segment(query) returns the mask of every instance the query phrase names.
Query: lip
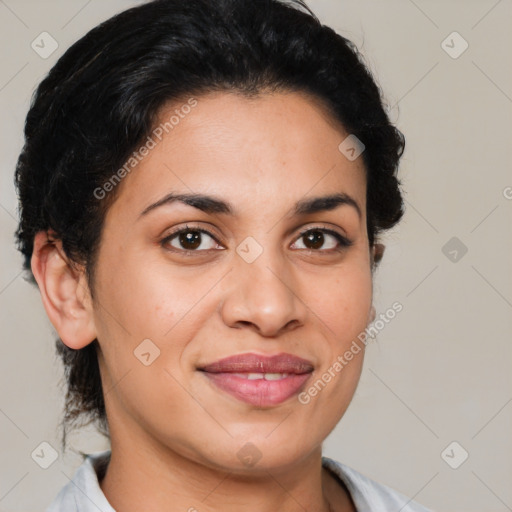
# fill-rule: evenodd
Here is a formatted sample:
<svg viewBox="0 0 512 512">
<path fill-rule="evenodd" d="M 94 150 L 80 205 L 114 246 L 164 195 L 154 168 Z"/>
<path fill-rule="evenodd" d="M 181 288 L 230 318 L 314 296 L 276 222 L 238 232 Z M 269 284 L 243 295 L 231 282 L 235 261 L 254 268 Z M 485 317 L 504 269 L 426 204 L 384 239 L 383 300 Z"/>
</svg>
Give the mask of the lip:
<svg viewBox="0 0 512 512">
<path fill-rule="evenodd" d="M 245 403 L 260 407 L 268 407 L 280 404 L 299 392 L 312 373 L 314 368 L 311 362 L 288 353 L 282 353 L 272 356 L 266 356 L 253 353 L 246 353 L 225 358 L 212 363 L 198 369 L 217 387 Z M 253 374 L 274 374 L 272 378 L 277 380 L 266 380 Z M 248 378 L 248 374 L 252 374 L 252 378 Z M 279 376 L 275 374 L 287 374 Z"/>
<path fill-rule="evenodd" d="M 244 353 L 224 358 L 200 368 L 200 370 L 210 373 L 277 373 L 302 374 L 310 372 L 314 369 L 313 364 L 309 361 L 287 353 L 281 353 L 271 356 L 267 356 L 254 353 Z"/>
</svg>

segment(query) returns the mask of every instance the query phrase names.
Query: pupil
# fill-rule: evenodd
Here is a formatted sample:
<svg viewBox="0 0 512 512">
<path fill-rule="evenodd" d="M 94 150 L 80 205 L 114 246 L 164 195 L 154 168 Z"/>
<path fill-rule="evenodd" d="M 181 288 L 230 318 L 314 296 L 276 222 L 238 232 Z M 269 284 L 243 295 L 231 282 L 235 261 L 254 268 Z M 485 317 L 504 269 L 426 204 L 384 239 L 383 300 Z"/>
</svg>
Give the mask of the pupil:
<svg viewBox="0 0 512 512">
<path fill-rule="evenodd" d="M 200 244 L 201 233 L 198 231 L 187 231 L 189 232 L 179 234 L 179 238 L 180 242 L 184 248 L 189 249 L 193 249 L 197 248 Z"/>
<path fill-rule="evenodd" d="M 317 249 L 321 247 L 323 244 L 323 239 L 324 237 L 322 232 L 318 231 L 313 231 L 309 233 L 306 236 L 307 241 L 305 245 L 311 248 Z M 311 243 L 312 247 L 308 246 L 308 243 Z"/>
</svg>

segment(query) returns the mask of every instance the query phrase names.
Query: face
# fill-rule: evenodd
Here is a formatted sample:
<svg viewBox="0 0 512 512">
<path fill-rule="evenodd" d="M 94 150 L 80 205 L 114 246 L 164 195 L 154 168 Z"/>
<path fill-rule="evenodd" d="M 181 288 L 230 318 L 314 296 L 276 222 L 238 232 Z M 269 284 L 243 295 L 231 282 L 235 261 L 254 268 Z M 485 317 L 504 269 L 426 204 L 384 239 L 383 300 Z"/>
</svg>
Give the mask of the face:
<svg viewBox="0 0 512 512">
<path fill-rule="evenodd" d="M 368 324 L 372 298 L 371 258 L 366 229 L 366 182 L 362 159 L 348 160 L 337 148 L 348 134 L 335 124 L 314 100 L 298 93 L 265 94 L 254 100 L 228 93 L 198 96 L 196 106 L 176 123 L 122 181 L 116 199 L 106 216 L 96 268 L 93 324 L 101 349 L 100 362 L 111 434 L 173 451 L 210 467 L 243 469 L 242 454 L 261 456 L 258 467 L 268 469 L 292 463 L 317 449 L 345 412 L 354 393 L 361 372 L 364 350 L 360 350 L 340 371 L 332 369 Z M 195 203 L 169 199 L 169 194 L 195 194 Z M 162 110 L 162 121 L 168 120 L 177 106 Z M 338 195 L 338 200 L 310 202 L 314 198 Z M 325 376 L 315 395 L 307 391 Z M 219 365 L 212 364 L 233 356 L 241 356 Z M 215 199 L 197 201 L 199 195 Z"/>
</svg>

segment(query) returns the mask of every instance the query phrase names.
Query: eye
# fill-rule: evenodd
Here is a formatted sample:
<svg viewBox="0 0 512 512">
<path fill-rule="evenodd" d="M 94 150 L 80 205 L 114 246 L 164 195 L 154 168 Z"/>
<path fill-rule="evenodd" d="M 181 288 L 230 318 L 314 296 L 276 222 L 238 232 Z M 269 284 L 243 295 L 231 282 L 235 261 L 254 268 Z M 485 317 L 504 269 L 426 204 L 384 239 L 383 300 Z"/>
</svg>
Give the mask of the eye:
<svg viewBox="0 0 512 512">
<path fill-rule="evenodd" d="M 304 240 L 303 247 L 298 247 L 299 249 L 312 250 L 319 252 L 326 252 L 339 251 L 352 245 L 352 242 L 338 232 L 324 228 L 310 228 L 301 232 L 299 236 L 298 241 L 302 239 Z M 324 244 L 328 245 L 323 250 L 319 251 L 319 250 Z"/>
<path fill-rule="evenodd" d="M 161 241 L 162 246 L 175 252 L 189 253 L 207 251 L 221 247 L 213 234 L 203 228 L 186 226 L 183 228 L 175 231 Z M 333 230 L 325 228 L 316 227 L 303 230 L 294 244 L 295 246 L 302 238 L 304 247 L 292 247 L 292 248 L 317 252 L 333 252 L 340 251 L 352 245 L 352 242 L 339 233 Z"/>
<path fill-rule="evenodd" d="M 169 246 L 178 251 L 187 252 L 195 252 L 204 251 L 217 248 L 219 245 L 214 236 L 208 231 L 202 228 L 185 226 L 186 227 L 176 231 L 161 241 L 162 246 Z"/>
</svg>

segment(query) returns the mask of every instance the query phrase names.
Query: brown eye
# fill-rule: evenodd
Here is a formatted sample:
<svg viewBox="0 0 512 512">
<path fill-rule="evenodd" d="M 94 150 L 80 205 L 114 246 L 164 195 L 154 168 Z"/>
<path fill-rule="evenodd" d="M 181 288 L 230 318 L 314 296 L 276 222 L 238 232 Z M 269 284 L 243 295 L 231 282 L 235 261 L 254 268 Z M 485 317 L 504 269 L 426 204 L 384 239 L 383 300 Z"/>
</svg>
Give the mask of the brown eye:
<svg viewBox="0 0 512 512">
<path fill-rule="evenodd" d="M 315 228 L 302 231 L 296 241 L 303 240 L 304 247 L 295 247 L 299 249 L 311 250 L 319 252 L 327 252 L 335 250 L 339 250 L 348 247 L 353 244 L 348 239 L 335 231 L 322 228 Z M 297 241 L 293 244 L 296 245 Z"/>
<path fill-rule="evenodd" d="M 201 241 L 202 235 L 199 231 L 189 231 L 185 232 L 179 233 L 177 238 L 182 247 L 187 250 L 192 250 L 196 249 L 201 245 Z"/>
<path fill-rule="evenodd" d="M 317 230 L 312 230 L 307 233 L 302 237 L 305 242 L 306 247 L 312 249 L 320 249 L 324 243 L 324 235 L 321 231 Z"/>
<path fill-rule="evenodd" d="M 179 230 L 167 237 L 162 242 L 162 246 L 170 246 L 173 250 L 187 252 L 198 252 L 216 248 L 218 244 L 212 234 L 207 231 L 202 229 L 185 227 L 187 228 Z"/>
</svg>

